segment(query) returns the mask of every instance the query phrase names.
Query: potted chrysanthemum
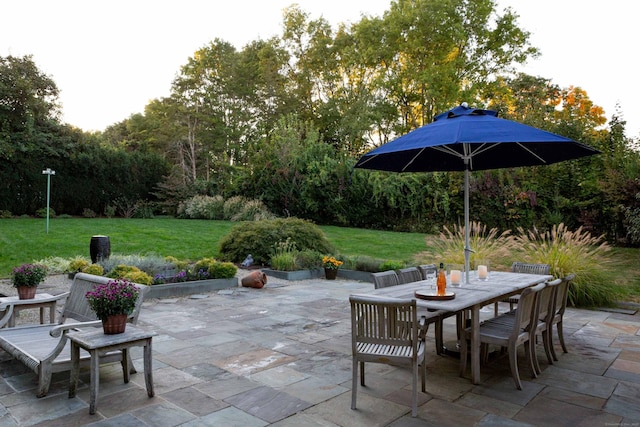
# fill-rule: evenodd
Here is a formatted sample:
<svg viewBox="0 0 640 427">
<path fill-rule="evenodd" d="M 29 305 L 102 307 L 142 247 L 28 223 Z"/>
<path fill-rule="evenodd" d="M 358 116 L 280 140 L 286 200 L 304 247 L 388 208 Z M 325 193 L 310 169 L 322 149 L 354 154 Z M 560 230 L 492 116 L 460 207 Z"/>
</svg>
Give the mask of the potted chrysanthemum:
<svg viewBox="0 0 640 427">
<path fill-rule="evenodd" d="M 99 319 L 102 320 L 103 328 L 105 334 L 116 334 L 124 332 L 126 327 L 127 318 L 134 310 L 138 299 L 139 291 L 136 285 L 125 279 L 115 279 L 103 284 L 95 286 L 92 291 L 87 292 L 86 295 L 89 305 Z"/>
<path fill-rule="evenodd" d="M 332 256 L 324 256 L 322 262 L 325 272 L 325 278 L 328 280 L 335 280 L 337 276 L 337 271 L 343 262 L 339 260 Z"/>
<path fill-rule="evenodd" d="M 22 265 L 13 269 L 12 274 L 12 284 L 17 290 L 20 299 L 34 299 L 38 285 L 43 282 L 47 275 L 47 267 L 40 264 L 22 264 Z"/>
</svg>

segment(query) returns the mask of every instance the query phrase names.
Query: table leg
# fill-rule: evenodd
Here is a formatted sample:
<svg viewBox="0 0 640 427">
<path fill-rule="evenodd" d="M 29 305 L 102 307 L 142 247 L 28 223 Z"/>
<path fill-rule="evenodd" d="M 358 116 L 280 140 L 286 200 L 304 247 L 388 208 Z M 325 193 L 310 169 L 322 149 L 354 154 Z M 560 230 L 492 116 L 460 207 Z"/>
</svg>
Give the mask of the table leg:
<svg viewBox="0 0 640 427">
<path fill-rule="evenodd" d="M 91 359 L 90 362 L 90 403 L 89 414 L 95 414 L 96 410 L 98 393 L 99 389 L 99 355 L 97 350 L 90 350 Z"/>
<path fill-rule="evenodd" d="M 471 363 L 471 378 L 473 384 L 480 384 L 480 346 L 481 348 L 480 339 L 480 305 L 474 305 L 471 310 L 471 337 L 470 341 Z"/>
<path fill-rule="evenodd" d="M 50 305 L 49 309 L 50 319 L 50 323 L 55 323 L 56 307 L 56 301 L 55 301 Z"/>
<path fill-rule="evenodd" d="M 75 397 L 77 388 L 77 384 L 79 375 L 79 349 L 78 345 L 71 341 L 71 363 L 70 376 L 69 393 L 68 397 L 71 398 Z"/>
<path fill-rule="evenodd" d="M 144 368 L 145 382 L 147 391 L 149 398 L 154 396 L 153 382 L 152 371 L 152 339 L 149 337 L 143 351 L 144 358 Z"/>
<path fill-rule="evenodd" d="M 124 382 L 125 383 L 129 383 L 130 379 L 130 356 L 129 349 L 130 348 L 126 347 L 121 350 L 122 352 L 122 358 L 121 365 L 123 370 Z"/>
</svg>

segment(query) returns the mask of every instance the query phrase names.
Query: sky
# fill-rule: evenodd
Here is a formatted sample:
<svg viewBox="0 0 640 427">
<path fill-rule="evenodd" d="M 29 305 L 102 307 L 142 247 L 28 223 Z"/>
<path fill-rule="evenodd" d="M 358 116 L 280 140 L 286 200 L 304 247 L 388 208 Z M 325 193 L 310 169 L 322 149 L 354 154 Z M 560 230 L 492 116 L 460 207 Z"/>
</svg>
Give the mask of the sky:
<svg viewBox="0 0 640 427">
<path fill-rule="evenodd" d="M 231 1 L 197 0 L 165 1 L 159 0 L 21 0 L 3 2 L 0 18 L 0 56 L 16 56 L 31 55 L 38 68 L 53 79 L 59 90 L 63 121 L 87 131 L 100 131 L 137 113 L 142 113 L 150 100 L 169 96 L 172 80 L 195 51 L 217 38 L 232 43 L 239 49 L 255 40 L 281 35 L 283 9 L 295 3 L 313 19 L 323 17 L 333 25 L 358 22 L 362 15 L 381 16 L 390 6 L 392 0 L 235 0 Z M 530 32 L 532 44 L 541 50 L 541 56 L 522 67 L 521 71 L 548 79 L 563 88 L 580 86 L 595 104 L 603 107 L 608 122 L 618 106 L 627 125 L 627 137 L 640 138 L 640 107 L 636 101 L 640 91 L 637 84 L 635 31 L 640 4 L 626 0 L 610 0 L 605 3 L 581 0 L 497 0 L 499 10 L 509 6 L 518 14 L 520 27 Z"/>
</svg>

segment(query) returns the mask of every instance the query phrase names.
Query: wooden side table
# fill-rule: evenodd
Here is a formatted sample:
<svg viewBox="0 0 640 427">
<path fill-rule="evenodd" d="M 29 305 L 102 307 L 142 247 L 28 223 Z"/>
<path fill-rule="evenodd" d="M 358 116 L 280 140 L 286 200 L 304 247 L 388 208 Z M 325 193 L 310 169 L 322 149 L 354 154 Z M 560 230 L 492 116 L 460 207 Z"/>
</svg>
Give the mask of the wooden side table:
<svg viewBox="0 0 640 427">
<path fill-rule="evenodd" d="M 75 397 L 79 374 L 80 348 L 86 350 L 91 355 L 90 366 L 90 414 L 95 414 L 99 387 L 99 376 L 100 354 L 118 350 L 122 351 L 122 365 L 125 383 L 129 383 L 130 369 L 130 361 L 129 348 L 143 345 L 145 383 L 148 396 L 154 397 L 152 373 L 152 337 L 158 334 L 154 332 L 148 332 L 127 324 L 125 332 L 120 334 L 107 335 L 100 329 L 67 332 L 67 336 L 71 343 L 71 370 L 69 390 L 69 398 Z"/>
<path fill-rule="evenodd" d="M 10 318 L 8 324 L 9 327 L 14 327 L 17 314 L 22 310 L 38 308 L 40 309 L 40 323 L 44 324 L 44 308 L 49 307 L 49 317 L 50 323 L 55 323 L 56 306 L 59 299 L 67 295 L 65 294 L 54 296 L 47 293 L 37 293 L 33 299 L 21 299 L 17 296 L 5 297 L 0 297 L 0 310 L 4 310 L 9 305 L 13 305 L 13 313 Z"/>
</svg>

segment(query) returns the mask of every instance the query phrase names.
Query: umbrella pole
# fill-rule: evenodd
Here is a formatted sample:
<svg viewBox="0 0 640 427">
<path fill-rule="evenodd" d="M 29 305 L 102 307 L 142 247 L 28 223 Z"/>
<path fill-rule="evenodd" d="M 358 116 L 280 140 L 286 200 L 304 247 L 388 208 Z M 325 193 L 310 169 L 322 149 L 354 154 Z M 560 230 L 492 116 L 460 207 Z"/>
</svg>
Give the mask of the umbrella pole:
<svg viewBox="0 0 640 427">
<path fill-rule="evenodd" d="M 466 283 L 469 284 L 470 264 L 470 254 L 472 251 L 469 244 L 470 235 L 469 224 L 469 177 L 468 158 L 465 158 L 464 185 L 464 212 L 465 246 L 464 250 L 465 266 L 465 273 Z"/>
</svg>

